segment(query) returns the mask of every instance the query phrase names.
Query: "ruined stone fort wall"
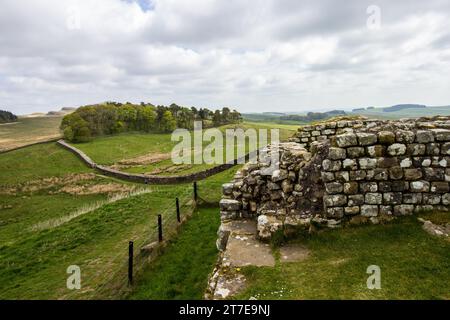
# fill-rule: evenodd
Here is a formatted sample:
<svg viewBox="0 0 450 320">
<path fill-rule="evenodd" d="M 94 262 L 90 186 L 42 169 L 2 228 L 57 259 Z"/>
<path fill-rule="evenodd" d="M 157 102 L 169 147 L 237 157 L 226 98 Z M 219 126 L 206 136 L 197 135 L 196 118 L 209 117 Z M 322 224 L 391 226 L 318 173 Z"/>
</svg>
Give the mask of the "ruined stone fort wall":
<svg viewBox="0 0 450 320">
<path fill-rule="evenodd" d="M 291 227 L 306 226 L 317 224 L 334 227 L 343 223 L 367 221 L 378 223 L 383 220 L 389 220 L 396 216 L 408 215 L 425 210 L 446 210 L 450 202 L 450 117 L 437 117 L 392 121 L 373 121 L 363 120 L 330 122 L 300 128 L 297 134 L 287 143 L 281 145 L 279 169 L 271 175 L 261 175 L 261 170 L 268 165 L 263 161 L 246 165 L 236 176 L 231 183 L 224 185 L 224 195 L 221 206 L 223 220 L 244 217 L 257 217 L 260 234 L 262 238 L 268 237 L 279 229 L 287 230 Z"/>
</svg>

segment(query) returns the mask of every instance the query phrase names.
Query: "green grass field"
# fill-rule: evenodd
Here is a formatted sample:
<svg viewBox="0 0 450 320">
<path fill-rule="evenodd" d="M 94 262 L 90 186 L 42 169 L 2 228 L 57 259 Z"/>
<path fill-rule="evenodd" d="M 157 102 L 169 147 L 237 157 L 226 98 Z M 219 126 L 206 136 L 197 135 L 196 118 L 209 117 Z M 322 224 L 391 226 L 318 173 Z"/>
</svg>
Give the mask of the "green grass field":
<svg viewBox="0 0 450 320">
<path fill-rule="evenodd" d="M 192 173 L 207 169 L 216 166 L 211 164 L 174 165 L 170 157 L 170 152 L 177 143 L 171 141 L 171 134 L 165 134 L 125 133 L 119 135 L 99 137 L 92 141 L 87 143 L 74 144 L 74 146 L 80 149 L 98 163 L 106 165 L 116 165 L 121 161 L 151 154 L 165 155 L 169 158 L 148 163 L 136 164 L 128 166 L 122 166 L 118 168 L 124 172 L 163 175 L 179 175 Z M 292 136 L 299 126 L 291 125 L 282 125 L 267 123 L 261 123 L 245 122 L 238 125 L 228 125 L 220 128 L 224 133 L 226 129 L 235 129 L 239 128 L 245 130 L 253 128 L 258 129 L 280 129 L 280 140 L 285 140 Z M 247 140 L 246 151 L 250 151 Z M 208 145 L 208 142 L 203 142 L 204 146 Z M 237 144 L 235 150 L 235 156 L 237 153 Z M 225 152 L 223 155 L 225 160 Z"/>
<path fill-rule="evenodd" d="M 141 246 L 156 239 L 156 216 L 163 213 L 163 219 L 167 225 L 175 219 L 174 199 L 184 194 L 189 198 L 192 194 L 192 186 L 188 184 L 173 186 L 138 186 L 97 175 L 85 166 L 72 154 L 53 143 L 48 143 L 27 148 L 0 155 L 0 288 L 0 299 L 87 299 L 96 298 L 107 299 L 120 297 L 126 277 L 126 268 L 128 241 L 134 240 L 137 252 Z M 129 197 L 110 203 L 110 198 L 120 191 L 109 193 L 95 192 L 88 194 L 71 194 L 60 190 L 95 187 L 106 184 L 147 191 L 143 194 Z M 234 171 L 230 170 L 199 183 L 199 194 L 205 193 L 217 203 L 220 196 L 221 184 L 231 179 Z M 78 291 L 71 291 L 66 288 L 66 268 L 71 265 L 78 265 L 82 271 L 82 289 Z M 69 174 L 74 177 L 89 175 L 89 180 L 65 180 Z M 92 208 L 87 213 L 76 215 L 85 208 Z"/>
<path fill-rule="evenodd" d="M 439 116 L 439 115 L 443 116 L 450 115 L 450 106 L 443 107 L 437 107 L 417 108 L 413 108 L 407 109 L 391 112 L 383 112 L 383 108 L 378 108 L 356 112 L 355 114 L 366 116 L 370 118 L 383 119 L 391 119 L 412 118 L 434 116 Z"/>
<path fill-rule="evenodd" d="M 415 217 L 407 217 L 388 225 L 379 225 L 363 226 L 325 232 L 296 241 L 310 249 L 310 257 L 303 261 L 292 263 L 277 263 L 274 268 L 263 268 L 247 267 L 242 269 L 248 280 L 246 290 L 236 298 L 247 299 L 252 296 L 261 299 L 443 299 L 449 300 L 450 274 L 450 241 L 433 237 L 423 231 L 420 224 Z M 366 280 L 370 276 L 366 272 L 370 265 L 378 265 L 381 269 L 381 290 L 367 290 Z M 450 222 L 450 216 L 446 213 L 446 222 Z"/>
</svg>

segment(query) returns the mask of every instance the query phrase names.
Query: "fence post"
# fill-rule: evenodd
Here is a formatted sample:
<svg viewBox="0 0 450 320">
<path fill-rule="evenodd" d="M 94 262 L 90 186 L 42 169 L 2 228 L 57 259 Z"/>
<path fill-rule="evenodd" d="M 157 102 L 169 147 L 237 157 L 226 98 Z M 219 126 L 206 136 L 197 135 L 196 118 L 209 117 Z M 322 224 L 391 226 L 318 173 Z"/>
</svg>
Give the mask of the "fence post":
<svg viewBox="0 0 450 320">
<path fill-rule="evenodd" d="M 129 251 L 128 276 L 128 281 L 129 285 L 132 285 L 133 283 L 133 249 L 134 245 L 133 241 L 130 241 L 129 244 Z"/>
<path fill-rule="evenodd" d="M 194 188 L 194 200 L 196 203 L 198 199 L 198 195 L 197 182 L 194 182 L 193 186 Z"/>
<path fill-rule="evenodd" d="M 176 198 L 176 208 L 177 220 L 179 224 L 181 221 L 180 211 L 179 198 Z"/>
<path fill-rule="evenodd" d="M 158 215 L 158 236 L 159 242 L 162 242 L 163 241 L 163 237 L 162 220 L 162 215 L 160 215 L 162 214 Z"/>
</svg>

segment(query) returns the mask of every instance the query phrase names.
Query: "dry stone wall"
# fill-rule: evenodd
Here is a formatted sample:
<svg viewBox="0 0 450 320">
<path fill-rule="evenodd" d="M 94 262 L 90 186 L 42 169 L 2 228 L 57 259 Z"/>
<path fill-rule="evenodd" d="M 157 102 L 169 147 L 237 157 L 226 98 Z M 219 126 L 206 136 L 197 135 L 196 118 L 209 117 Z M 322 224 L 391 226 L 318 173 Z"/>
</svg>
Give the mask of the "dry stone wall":
<svg viewBox="0 0 450 320">
<path fill-rule="evenodd" d="M 279 167 L 272 175 L 261 175 L 261 169 L 267 167 L 266 161 L 250 163 L 237 173 L 234 180 L 223 187 L 224 196 L 220 204 L 222 220 L 255 217 L 258 222 L 259 237 L 267 240 L 280 230 L 286 234 L 301 228 L 315 228 L 321 226 L 336 227 L 345 223 L 356 223 L 367 222 L 378 223 L 390 220 L 397 216 L 410 215 L 418 211 L 435 210 L 446 210 L 450 204 L 450 117 L 436 117 L 393 121 L 369 121 L 365 120 L 332 122 L 302 127 L 289 143 L 281 144 Z M 223 247 L 223 237 L 219 237 L 218 245 Z"/>
</svg>

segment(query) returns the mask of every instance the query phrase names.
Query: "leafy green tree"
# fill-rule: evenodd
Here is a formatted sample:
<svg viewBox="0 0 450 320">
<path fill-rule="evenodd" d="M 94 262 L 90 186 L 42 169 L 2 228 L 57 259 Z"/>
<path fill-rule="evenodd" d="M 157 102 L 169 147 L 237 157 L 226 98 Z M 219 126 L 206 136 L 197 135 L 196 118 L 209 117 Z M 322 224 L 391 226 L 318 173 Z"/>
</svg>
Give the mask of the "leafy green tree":
<svg viewBox="0 0 450 320">
<path fill-rule="evenodd" d="M 176 121 L 171 112 L 167 110 L 168 111 L 165 111 L 162 117 L 160 125 L 161 131 L 166 132 L 170 132 L 176 129 L 177 125 Z"/>
</svg>

